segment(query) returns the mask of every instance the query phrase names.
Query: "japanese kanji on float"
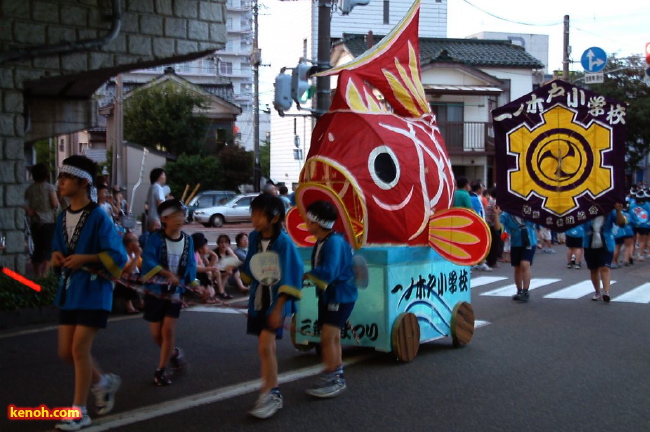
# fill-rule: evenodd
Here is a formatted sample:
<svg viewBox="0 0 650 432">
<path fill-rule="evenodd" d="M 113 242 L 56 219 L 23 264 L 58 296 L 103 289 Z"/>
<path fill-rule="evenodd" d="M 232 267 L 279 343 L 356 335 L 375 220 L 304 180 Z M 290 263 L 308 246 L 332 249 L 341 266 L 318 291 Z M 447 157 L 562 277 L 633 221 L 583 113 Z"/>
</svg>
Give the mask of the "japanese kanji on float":
<svg viewBox="0 0 650 432">
<path fill-rule="evenodd" d="M 350 319 L 352 330 L 344 331 L 342 343 L 357 344 L 396 354 L 397 359 L 409 361 L 416 355 L 420 343 L 451 335 L 456 346 L 468 344 L 474 332 L 474 314 L 471 306 L 470 265 L 480 262 L 489 251 L 490 237 L 487 225 L 476 213 L 466 209 L 450 208 L 454 191 L 454 177 L 442 137 L 426 99 L 420 78 L 418 35 L 419 0 L 395 29 L 374 47 L 346 65 L 320 73 L 324 75 L 338 75 L 338 84 L 329 111 L 319 119 L 313 132 L 310 150 L 296 192 L 296 207 L 287 214 L 287 231 L 300 246 L 306 268 L 310 268 L 311 247 L 314 241 L 304 227 L 305 207 L 317 200 L 329 200 L 338 210 L 340 216 L 333 230 L 344 233 L 358 256 L 366 259 L 370 284 L 359 289 L 359 298 Z M 317 320 L 317 297 L 313 288 L 305 288 L 292 331 L 292 338 L 297 347 L 308 347 L 319 340 Z"/>
</svg>

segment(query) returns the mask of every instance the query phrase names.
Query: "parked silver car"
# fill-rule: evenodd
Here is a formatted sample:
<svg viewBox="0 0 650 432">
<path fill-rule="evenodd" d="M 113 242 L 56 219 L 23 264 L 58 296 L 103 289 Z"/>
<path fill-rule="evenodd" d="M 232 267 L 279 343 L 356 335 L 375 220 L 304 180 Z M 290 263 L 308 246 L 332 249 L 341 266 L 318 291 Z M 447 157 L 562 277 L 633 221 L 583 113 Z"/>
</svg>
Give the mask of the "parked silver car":
<svg viewBox="0 0 650 432">
<path fill-rule="evenodd" d="M 198 209 L 193 212 L 193 219 L 207 227 L 221 227 L 224 223 L 251 222 L 251 216 L 250 207 L 251 201 L 259 194 L 247 194 L 236 196 L 222 205 Z"/>
</svg>

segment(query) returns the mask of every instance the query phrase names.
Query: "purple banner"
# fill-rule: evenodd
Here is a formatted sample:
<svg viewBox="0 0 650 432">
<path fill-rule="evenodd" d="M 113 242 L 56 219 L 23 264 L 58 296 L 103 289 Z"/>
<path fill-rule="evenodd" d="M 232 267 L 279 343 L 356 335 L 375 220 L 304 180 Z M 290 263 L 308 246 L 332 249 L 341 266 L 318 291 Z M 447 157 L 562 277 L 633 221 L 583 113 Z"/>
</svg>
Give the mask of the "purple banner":
<svg viewBox="0 0 650 432">
<path fill-rule="evenodd" d="M 497 184 L 498 191 L 497 202 L 503 211 L 517 215 L 558 232 L 563 232 L 592 218 L 610 212 L 616 203 L 625 201 L 625 175 L 626 104 L 622 103 L 562 81 L 556 80 L 520 98 L 492 111 L 495 136 Z"/>
</svg>

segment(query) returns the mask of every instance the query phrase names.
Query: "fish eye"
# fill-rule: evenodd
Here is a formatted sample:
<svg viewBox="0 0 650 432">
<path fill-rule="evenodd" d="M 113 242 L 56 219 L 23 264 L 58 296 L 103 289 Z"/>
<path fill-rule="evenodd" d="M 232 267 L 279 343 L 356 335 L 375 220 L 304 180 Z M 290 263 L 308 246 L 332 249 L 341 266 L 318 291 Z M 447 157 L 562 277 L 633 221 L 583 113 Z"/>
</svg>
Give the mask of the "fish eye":
<svg viewBox="0 0 650 432">
<path fill-rule="evenodd" d="M 387 190 L 392 188 L 398 183 L 400 176 L 400 171 L 399 164 L 396 154 L 388 147 L 383 145 L 377 147 L 370 152 L 368 163 L 368 169 L 372 178 L 376 185 L 382 189 Z"/>
</svg>

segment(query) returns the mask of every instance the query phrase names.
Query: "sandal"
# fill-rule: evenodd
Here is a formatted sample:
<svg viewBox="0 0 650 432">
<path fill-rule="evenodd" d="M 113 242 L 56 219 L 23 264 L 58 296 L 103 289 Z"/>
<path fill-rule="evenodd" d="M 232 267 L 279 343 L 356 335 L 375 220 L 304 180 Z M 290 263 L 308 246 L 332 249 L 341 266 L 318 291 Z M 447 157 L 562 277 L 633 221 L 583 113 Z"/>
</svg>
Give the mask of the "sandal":
<svg viewBox="0 0 650 432">
<path fill-rule="evenodd" d="M 224 299 L 231 299 L 234 297 L 228 293 L 223 292 L 225 293 L 220 293 L 218 294 L 219 298 Z"/>
</svg>

